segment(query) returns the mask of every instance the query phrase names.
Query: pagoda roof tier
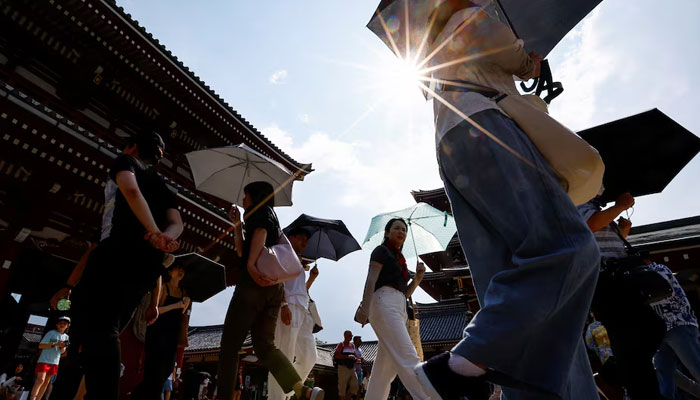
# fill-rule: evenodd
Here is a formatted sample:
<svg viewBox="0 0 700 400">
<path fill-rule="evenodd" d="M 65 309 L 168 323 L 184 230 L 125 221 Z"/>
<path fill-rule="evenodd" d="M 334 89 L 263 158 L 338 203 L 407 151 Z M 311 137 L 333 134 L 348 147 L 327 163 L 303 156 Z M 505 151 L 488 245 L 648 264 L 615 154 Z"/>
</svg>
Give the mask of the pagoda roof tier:
<svg viewBox="0 0 700 400">
<path fill-rule="evenodd" d="M 438 301 L 450 299 L 462 296 L 472 297 L 476 296 L 469 268 L 465 266 L 452 268 L 437 272 L 426 272 L 423 279 L 420 284 L 421 288 L 434 299 Z"/>
<path fill-rule="evenodd" d="M 312 170 L 311 165 L 297 162 L 272 143 L 183 64 L 132 18 L 112 2 L 95 0 L 56 2 L 15 1 L 1 1 L 0 16 L 0 73 L 11 85 L 21 87 L 25 93 L 34 95 L 40 102 L 77 122 L 87 119 L 91 130 L 107 143 L 120 148 L 127 137 L 142 129 L 152 129 L 162 133 L 166 142 L 166 163 L 181 183 L 193 189 L 184 153 L 198 149 L 243 143 L 283 164 L 300 180 Z"/>
<path fill-rule="evenodd" d="M 446 211 L 451 214 L 452 214 L 451 206 L 448 199 L 444 188 L 437 188 L 439 189 L 427 190 L 422 190 L 412 191 L 411 193 L 414 198 L 416 202 L 421 202 L 426 203 L 442 211 Z"/>
<path fill-rule="evenodd" d="M 464 329 L 471 317 L 468 305 L 464 298 L 455 298 L 457 299 L 446 300 L 435 303 L 416 303 L 415 308 L 417 317 L 420 322 L 420 329 L 421 341 L 424 347 L 456 343 L 462 339 Z"/>
<path fill-rule="evenodd" d="M 650 251 L 669 251 L 676 248 L 694 246 L 700 246 L 700 216 L 685 218 L 633 227 L 627 239 L 633 245 L 643 250 Z"/>
</svg>

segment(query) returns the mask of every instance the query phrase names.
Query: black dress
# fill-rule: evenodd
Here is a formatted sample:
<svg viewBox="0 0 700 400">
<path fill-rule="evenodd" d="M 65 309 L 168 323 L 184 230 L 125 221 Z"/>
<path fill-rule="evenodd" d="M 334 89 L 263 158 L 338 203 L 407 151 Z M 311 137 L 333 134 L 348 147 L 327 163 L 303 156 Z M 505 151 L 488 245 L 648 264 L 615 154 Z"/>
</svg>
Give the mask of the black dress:
<svg viewBox="0 0 700 400">
<path fill-rule="evenodd" d="M 166 380 L 173 371 L 176 355 L 178 336 L 184 314 L 178 309 L 174 309 L 160 315 L 153 324 L 147 328 L 145 346 L 144 379 L 132 392 L 132 399 L 147 400 L 160 400 L 163 387 Z M 166 292 L 166 297 L 161 307 L 175 304 L 182 301 L 182 297 L 175 297 L 170 294 L 168 285 L 164 285 Z"/>
</svg>

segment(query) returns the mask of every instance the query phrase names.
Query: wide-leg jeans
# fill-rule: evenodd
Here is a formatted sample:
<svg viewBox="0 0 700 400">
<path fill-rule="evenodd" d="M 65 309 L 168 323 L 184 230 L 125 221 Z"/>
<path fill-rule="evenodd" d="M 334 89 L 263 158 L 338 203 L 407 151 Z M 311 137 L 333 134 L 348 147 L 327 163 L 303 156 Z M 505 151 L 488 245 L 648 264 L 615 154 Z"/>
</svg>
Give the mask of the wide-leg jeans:
<svg viewBox="0 0 700 400">
<path fill-rule="evenodd" d="M 591 232 L 542 156 L 526 135 L 513 121 L 497 110 L 486 110 L 470 116 L 530 163 L 525 162 L 465 121 L 446 133 L 438 145 L 438 159 L 443 179 L 457 225 L 460 242 L 466 255 L 481 308 L 466 328 L 463 339 L 452 352 L 496 371 L 534 391 L 503 387 L 504 399 L 547 399 L 549 392 L 552 398 L 590 400 L 598 397 L 583 342 L 582 333 L 599 272 L 599 249 Z"/>
</svg>

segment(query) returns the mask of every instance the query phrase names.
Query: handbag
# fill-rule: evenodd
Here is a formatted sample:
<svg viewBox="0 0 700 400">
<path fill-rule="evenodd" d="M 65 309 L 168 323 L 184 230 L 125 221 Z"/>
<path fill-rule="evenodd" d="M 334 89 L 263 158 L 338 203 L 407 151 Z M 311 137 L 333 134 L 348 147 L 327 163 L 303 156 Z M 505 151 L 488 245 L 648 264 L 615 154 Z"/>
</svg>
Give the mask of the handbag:
<svg viewBox="0 0 700 400">
<path fill-rule="evenodd" d="M 407 320 L 406 324 L 409 336 L 416 350 L 418 356 L 421 361 L 425 360 L 423 352 L 421 339 L 420 334 L 420 322 L 416 315 L 413 304 L 412 297 L 407 300 L 407 312 L 409 317 Z"/>
<path fill-rule="evenodd" d="M 553 118 L 548 113 L 546 103 L 536 95 L 513 95 L 501 93 L 491 88 L 464 81 L 452 81 L 458 85 L 443 84 L 437 88 L 444 90 L 475 92 L 481 94 L 493 100 L 520 128 L 529 138 L 555 173 L 560 183 L 567 193 L 574 204 L 578 205 L 586 203 L 597 195 L 601 187 L 605 167 L 598 151 L 575 133 Z"/>
<path fill-rule="evenodd" d="M 286 235 L 281 232 L 277 244 L 269 247 L 264 246 L 261 251 L 253 267 L 248 268 L 248 272 L 255 282 L 260 286 L 272 286 L 287 281 L 295 279 L 304 271 L 298 256 L 292 247 Z"/>
<path fill-rule="evenodd" d="M 625 244 L 625 246 L 630 256 L 622 258 L 609 258 L 603 259 L 601 266 L 600 277 L 608 281 L 612 286 L 617 288 L 621 296 L 628 300 L 649 304 L 663 300 L 669 297 L 674 293 L 670 283 L 660 274 L 653 269 L 653 267 L 646 263 L 635 248 L 617 231 L 619 236 Z"/>
<path fill-rule="evenodd" d="M 322 330 L 323 328 L 320 316 L 315 303 L 316 302 L 311 299 L 310 298 L 309 307 L 309 311 L 311 314 L 314 325 L 312 332 L 314 334 Z"/>
</svg>

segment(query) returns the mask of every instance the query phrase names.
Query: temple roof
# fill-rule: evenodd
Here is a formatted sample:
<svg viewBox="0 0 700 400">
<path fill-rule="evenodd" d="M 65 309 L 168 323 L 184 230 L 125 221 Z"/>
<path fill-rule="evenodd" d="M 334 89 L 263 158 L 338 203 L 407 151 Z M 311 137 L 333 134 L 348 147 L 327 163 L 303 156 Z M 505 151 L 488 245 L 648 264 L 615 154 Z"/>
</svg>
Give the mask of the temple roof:
<svg viewBox="0 0 700 400">
<path fill-rule="evenodd" d="M 643 250 L 652 251 L 663 249 L 668 250 L 671 248 L 700 245 L 700 216 L 691 217 L 633 227 L 627 239 L 633 245 Z"/>
<path fill-rule="evenodd" d="M 416 304 L 417 312 L 417 316 L 420 322 L 420 331 L 422 344 L 426 345 L 449 342 L 456 342 L 462 339 L 463 335 L 463 331 L 467 323 L 467 315 L 468 309 L 463 299 L 458 298 L 435 303 L 425 304 L 420 303 Z"/>
<path fill-rule="evenodd" d="M 108 0 L 104 2 L 117 14 L 130 24 L 135 31 L 143 37 L 163 55 L 176 65 L 179 71 L 191 79 L 210 97 L 214 100 L 236 120 L 244 126 L 249 132 L 262 140 L 268 148 L 268 151 L 262 150 L 265 153 L 269 152 L 276 153 L 295 165 L 299 170 L 308 173 L 312 171 L 311 164 L 303 164 L 298 162 L 273 143 L 232 107 L 198 76 L 192 71 L 169 50 L 143 26 L 113 0 Z"/>
</svg>

